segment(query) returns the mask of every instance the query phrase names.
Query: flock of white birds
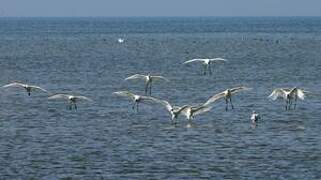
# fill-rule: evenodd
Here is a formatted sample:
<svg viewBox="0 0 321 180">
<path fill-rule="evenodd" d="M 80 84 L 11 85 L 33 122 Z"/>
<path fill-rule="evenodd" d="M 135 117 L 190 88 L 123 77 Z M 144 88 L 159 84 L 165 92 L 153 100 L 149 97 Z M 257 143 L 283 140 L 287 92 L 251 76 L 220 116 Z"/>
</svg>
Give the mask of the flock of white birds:
<svg viewBox="0 0 321 180">
<path fill-rule="evenodd" d="M 154 81 L 162 80 L 168 82 L 169 80 L 162 76 L 136 74 L 126 78 L 125 80 L 143 80 L 145 83 L 145 95 L 140 95 L 134 94 L 128 91 L 122 91 L 114 92 L 114 94 L 120 96 L 128 98 L 132 100 L 133 104 L 132 108 L 138 112 L 139 103 L 151 103 L 158 104 L 164 107 L 170 114 L 172 123 L 176 124 L 176 120 L 179 115 L 184 115 L 188 121 L 188 125 L 189 127 L 194 116 L 208 112 L 212 109 L 214 104 L 220 99 L 224 99 L 226 103 L 225 111 L 228 111 L 229 105 L 233 110 L 232 96 L 239 92 L 248 90 L 252 89 L 243 86 L 227 89 L 210 97 L 207 101 L 201 104 L 197 105 L 192 105 L 176 106 L 169 103 L 168 101 L 159 99 L 151 96 L 152 92 L 152 85 Z M 274 89 L 268 97 L 272 100 L 280 98 L 284 99 L 286 103 L 285 109 L 290 110 L 292 106 L 295 110 L 298 99 L 304 100 L 306 91 L 299 88 L 296 87 L 292 88 L 280 88 Z M 68 107 L 71 111 L 73 108 L 77 110 L 77 103 L 82 100 L 87 101 L 92 101 L 92 99 L 84 96 L 80 96 L 68 94 L 52 94 L 47 98 L 50 100 L 60 99 L 63 100 L 68 101 Z M 182 64 L 186 64 L 194 62 L 199 62 L 203 64 L 204 70 L 203 75 L 212 74 L 212 64 L 216 62 L 224 62 L 228 60 L 221 58 L 214 58 L 212 59 L 194 59 L 186 61 Z M 38 90 L 44 92 L 49 93 L 47 90 L 38 86 L 26 84 L 18 82 L 14 82 L 9 84 L 2 86 L 2 88 L 6 88 L 17 87 L 24 88 L 30 97 L 32 91 L 33 92 Z M 253 123 L 257 123 L 261 116 L 257 113 L 254 110 L 250 118 Z M 125 39 L 118 39 L 118 43 L 123 43 Z"/>
</svg>

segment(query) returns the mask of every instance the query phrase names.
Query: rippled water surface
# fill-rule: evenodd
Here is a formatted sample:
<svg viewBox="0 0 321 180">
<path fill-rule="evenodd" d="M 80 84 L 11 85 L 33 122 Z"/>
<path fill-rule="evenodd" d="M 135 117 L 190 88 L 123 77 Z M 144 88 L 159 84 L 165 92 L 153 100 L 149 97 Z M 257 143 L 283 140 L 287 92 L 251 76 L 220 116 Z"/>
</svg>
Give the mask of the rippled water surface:
<svg viewBox="0 0 321 180">
<path fill-rule="evenodd" d="M 67 111 L 65 102 L 48 101 L 45 92 L 33 93 L 30 98 L 21 88 L 1 89 L 0 98 L 0 179 L 60 179 L 64 178 L 85 179 L 265 179 L 321 179 L 321 120 L 320 116 L 321 40 L 321 18 L 0 18 L 0 81 L 1 85 L 17 80 L 41 86 L 53 93 L 71 93 L 88 96 L 93 99 L 94 103 L 80 103 L 77 111 Z M 130 102 L 113 95 L 113 91 L 128 90 L 139 94 L 143 94 L 143 82 L 125 82 L 124 78 L 136 73 L 149 73 L 163 75 L 170 79 L 170 83 L 158 82 L 154 84 L 154 96 L 167 100 L 178 105 L 204 102 L 210 96 L 231 87 L 242 85 L 254 88 L 250 91 L 241 93 L 234 97 L 235 110 L 225 112 L 224 101 L 218 102 L 211 111 L 196 117 L 191 128 L 186 128 L 187 122 L 184 117 L 180 117 L 177 126 L 172 126 L 165 108 L 155 105 L 141 105 L 139 114 L 132 111 Z M 284 101 L 270 102 L 267 97 L 274 87 L 301 87 L 311 92 L 304 101 L 300 101 L 296 111 L 284 111 Z M 213 76 L 202 76 L 200 64 L 181 65 L 185 60 L 205 57 L 223 57 L 229 61 L 215 65 Z M 249 118 L 253 109 L 264 116 L 257 126 L 252 126 Z M 117 38 L 125 38 L 125 43 L 118 43 Z"/>
</svg>

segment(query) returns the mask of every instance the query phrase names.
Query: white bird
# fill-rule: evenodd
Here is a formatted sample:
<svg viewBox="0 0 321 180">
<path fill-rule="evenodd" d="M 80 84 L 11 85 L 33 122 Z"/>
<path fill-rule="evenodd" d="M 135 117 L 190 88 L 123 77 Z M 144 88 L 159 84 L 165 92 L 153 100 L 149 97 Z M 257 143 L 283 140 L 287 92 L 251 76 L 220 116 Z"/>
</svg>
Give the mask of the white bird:
<svg viewBox="0 0 321 180">
<path fill-rule="evenodd" d="M 141 79 L 145 81 L 145 94 L 147 94 L 148 90 L 149 87 L 149 94 L 151 95 L 152 86 L 152 82 L 155 80 L 164 80 L 168 82 L 169 82 L 169 80 L 162 76 L 153 76 L 149 74 L 147 75 L 136 74 L 126 78 L 125 80 Z"/>
<path fill-rule="evenodd" d="M 138 112 L 138 107 L 139 103 L 154 102 L 158 101 L 154 98 L 149 96 L 143 96 L 134 94 L 128 91 L 117 91 L 119 92 L 115 92 L 113 93 L 119 96 L 126 97 L 127 97 L 131 99 L 134 103 L 132 107 L 133 111 L 134 110 L 136 106 L 136 112 Z"/>
<path fill-rule="evenodd" d="M 251 118 L 252 123 L 255 124 L 259 121 L 258 120 L 262 119 L 261 118 L 261 116 L 257 113 L 254 111 L 253 110 L 250 120 Z"/>
<path fill-rule="evenodd" d="M 125 42 L 124 41 L 124 39 L 120 38 L 118 38 L 118 42 L 121 43 Z"/>
<path fill-rule="evenodd" d="M 38 90 L 45 91 L 43 92 L 48 92 L 48 91 L 38 86 L 26 84 L 15 82 L 2 86 L 3 88 L 14 87 L 20 87 L 24 88 L 27 92 L 29 96 L 31 95 L 31 91 Z"/>
<path fill-rule="evenodd" d="M 190 127 L 191 126 L 191 122 L 194 118 L 197 115 L 202 114 L 211 110 L 212 106 L 199 105 L 197 106 L 189 106 L 185 107 L 183 111 L 182 112 L 185 116 L 188 121 L 188 125 L 186 126 Z"/>
<path fill-rule="evenodd" d="M 166 110 L 170 113 L 171 117 L 172 123 L 176 123 L 176 121 L 175 121 L 177 118 L 179 114 L 187 108 L 189 107 L 186 105 L 181 107 L 177 106 L 172 106 L 168 101 L 164 100 L 162 100 L 154 98 L 153 101 L 162 105 L 165 106 Z"/>
<path fill-rule="evenodd" d="M 80 100 L 92 101 L 93 100 L 89 98 L 84 96 L 78 96 L 66 94 L 57 94 L 53 95 L 47 98 L 50 100 L 59 99 L 63 99 L 68 101 L 69 103 L 69 108 L 71 111 L 73 104 L 76 111 L 77 110 L 77 106 L 76 103 Z"/>
<path fill-rule="evenodd" d="M 300 98 L 298 99 L 304 100 L 305 98 L 305 93 L 307 93 L 309 92 L 304 90 L 296 87 L 295 87 L 291 89 L 289 88 L 280 88 L 274 89 L 270 95 L 267 97 L 270 98 L 272 100 L 277 100 L 275 99 L 281 98 L 285 99 L 286 103 L 285 109 L 288 110 L 290 110 L 291 106 L 293 102 L 292 102 L 294 99 L 294 110 L 296 107 L 297 99 Z"/>
<path fill-rule="evenodd" d="M 246 88 L 248 87 L 240 86 L 242 87 L 237 87 L 229 89 L 227 89 L 224 91 L 220 93 L 216 94 L 207 100 L 204 104 L 206 106 L 208 106 L 217 100 L 221 98 L 225 98 L 226 106 L 226 111 L 228 111 L 228 103 L 230 103 L 233 110 L 234 108 L 234 107 L 232 103 L 232 95 L 239 92 L 247 90 L 249 90 L 252 88 Z"/>
<path fill-rule="evenodd" d="M 187 64 L 193 62 L 200 62 L 202 63 L 204 67 L 204 71 L 203 74 L 206 75 L 207 70 L 208 72 L 211 76 L 212 72 L 211 66 L 212 62 L 219 62 L 219 61 L 223 62 L 228 60 L 221 58 L 214 58 L 212 59 L 192 59 L 184 62 L 183 64 Z"/>
</svg>

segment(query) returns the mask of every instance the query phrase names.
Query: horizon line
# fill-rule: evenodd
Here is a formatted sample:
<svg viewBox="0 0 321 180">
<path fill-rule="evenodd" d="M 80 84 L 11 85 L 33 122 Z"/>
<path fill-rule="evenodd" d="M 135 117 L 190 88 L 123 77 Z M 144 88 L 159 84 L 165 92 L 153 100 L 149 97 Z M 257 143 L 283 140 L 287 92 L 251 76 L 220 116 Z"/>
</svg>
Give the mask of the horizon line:
<svg viewBox="0 0 321 180">
<path fill-rule="evenodd" d="M 262 16 L 247 16 L 243 15 L 235 16 L 224 16 L 218 15 L 220 16 L 0 16 L 0 18 L 237 18 L 279 18 L 286 17 L 290 18 L 297 17 L 321 17 L 321 16 L 312 16 L 306 15 L 292 16 L 284 15 L 276 16 L 272 15 Z"/>
</svg>

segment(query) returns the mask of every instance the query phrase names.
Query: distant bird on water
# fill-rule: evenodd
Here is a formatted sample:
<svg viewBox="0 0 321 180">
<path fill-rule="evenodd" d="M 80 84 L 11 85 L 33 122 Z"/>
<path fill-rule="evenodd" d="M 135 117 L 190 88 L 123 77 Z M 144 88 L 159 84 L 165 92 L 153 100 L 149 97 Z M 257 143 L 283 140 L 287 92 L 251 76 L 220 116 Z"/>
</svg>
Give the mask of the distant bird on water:
<svg viewBox="0 0 321 180">
<path fill-rule="evenodd" d="M 247 90 L 251 90 L 251 88 L 246 88 L 248 87 L 240 86 L 242 87 L 237 87 L 229 89 L 227 89 L 224 91 L 220 93 L 216 94 L 207 100 L 208 101 L 203 104 L 207 106 L 208 106 L 212 103 L 221 98 L 224 98 L 226 102 L 226 111 L 228 111 L 228 105 L 230 102 L 232 110 L 234 107 L 232 103 L 232 95 L 233 95 L 239 92 Z"/>
<path fill-rule="evenodd" d="M 118 38 L 118 42 L 121 43 L 125 42 L 124 41 L 124 39 L 120 38 Z"/>
<path fill-rule="evenodd" d="M 283 98 L 286 101 L 285 110 L 290 110 L 294 99 L 294 109 L 296 109 L 297 99 L 304 100 L 305 98 L 305 93 L 307 93 L 309 92 L 304 90 L 296 87 L 295 87 L 291 89 L 289 88 L 280 88 L 274 89 L 270 95 L 267 97 L 271 99 L 271 100 L 275 100 L 279 98 Z"/>
<path fill-rule="evenodd" d="M 206 75 L 207 71 L 211 76 L 212 72 L 211 65 L 213 62 L 221 62 L 219 61 L 224 62 L 228 60 L 221 58 L 214 58 L 212 59 L 195 59 L 189 60 L 184 62 L 183 64 L 186 64 L 194 62 L 201 62 L 203 65 L 204 69 L 203 74 Z"/>
<path fill-rule="evenodd" d="M 77 110 L 77 102 L 81 100 L 90 101 L 91 101 L 93 100 L 89 98 L 84 96 L 79 96 L 67 94 L 57 94 L 53 95 L 47 98 L 50 100 L 58 99 L 67 100 L 69 104 L 69 106 L 68 106 L 71 111 L 72 109 L 73 105 L 74 107 L 74 109 Z"/>
<path fill-rule="evenodd" d="M 2 86 L 3 88 L 14 87 L 20 87 L 24 88 L 27 92 L 30 97 L 32 91 L 36 90 L 40 90 L 44 92 L 48 92 L 48 91 L 38 86 L 26 84 L 15 82 Z"/>
<path fill-rule="evenodd" d="M 259 121 L 258 120 L 262 119 L 261 118 L 261 116 L 257 113 L 254 111 L 253 110 L 250 120 L 251 118 L 252 123 L 255 124 Z"/>
<path fill-rule="evenodd" d="M 156 80 L 163 80 L 169 82 L 169 80 L 162 76 L 153 76 L 149 74 L 147 75 L 136 74 L 126 78 L 125 80 L 128 80 L 141 79 L 145 81 L 145 94 L 147 94 L 148 93 L 148 89 L 149 89 L 149 95 L 151 95 L 152 89 L 152 82 Z"/>
<path fill-rule="evenodd" d="M 154 98 L 149 96 L 143 96 L 131 93 L 132 92 L 126 91 L 117 91 L 119 92 L 114 92 L 113 94 L 124 97 L 130 98 L 134 103 L 132 107 L 132 108 L 134 111 L 136 107 L 136 112 L 138 112 L 138 109 L 139 103 L 154 102 L 158 101 Z"/>
</svg>

